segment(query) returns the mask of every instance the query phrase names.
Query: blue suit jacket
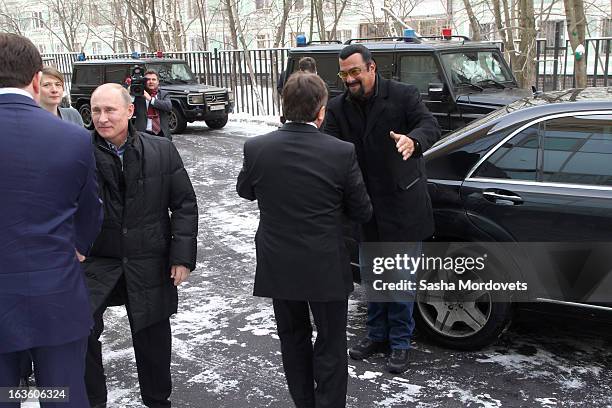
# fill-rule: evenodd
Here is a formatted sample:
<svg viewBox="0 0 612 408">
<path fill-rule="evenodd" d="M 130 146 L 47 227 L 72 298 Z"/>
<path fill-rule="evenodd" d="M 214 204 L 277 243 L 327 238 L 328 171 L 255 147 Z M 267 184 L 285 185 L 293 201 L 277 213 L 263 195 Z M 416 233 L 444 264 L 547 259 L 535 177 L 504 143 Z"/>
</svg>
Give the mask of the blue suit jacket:
<svg viewBox="0 0 612 408">
<path fill-rule="evenodd" d="M 81 267 L 75 255 L 75 248 L 86 254 L 98 233 L 103 215 L 97 189 L 95 164 L 90 136 L 85 129 L 55 117 L 41 108 L 30 98 L 15 94 L 0 94 L 0 353 L 22 350 L 40 346 L 51 346 L 70 342 L 89 334 L 92 322 L 88 296 Z"/>
</svg>

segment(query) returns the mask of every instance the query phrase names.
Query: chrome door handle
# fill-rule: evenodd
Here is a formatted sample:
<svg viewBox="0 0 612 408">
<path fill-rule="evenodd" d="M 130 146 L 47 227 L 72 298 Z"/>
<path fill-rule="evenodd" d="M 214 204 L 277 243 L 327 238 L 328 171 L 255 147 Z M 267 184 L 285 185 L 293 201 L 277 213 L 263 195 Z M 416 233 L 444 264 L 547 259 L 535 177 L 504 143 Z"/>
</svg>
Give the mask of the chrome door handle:
<svg viewBox="0 0 612 408">
<path fill-rule="evenodd" d="M 511 195 L 501 194 L 491 191 L 485 191 L 482 193 L 485 198 L 487 198 L 491 199 L 491 201 L 501 200 L 510 201 L 514 203 L 518 204 L 523 202 L 523 200 L 520 196 L 516 195 Z"/>
</svg>

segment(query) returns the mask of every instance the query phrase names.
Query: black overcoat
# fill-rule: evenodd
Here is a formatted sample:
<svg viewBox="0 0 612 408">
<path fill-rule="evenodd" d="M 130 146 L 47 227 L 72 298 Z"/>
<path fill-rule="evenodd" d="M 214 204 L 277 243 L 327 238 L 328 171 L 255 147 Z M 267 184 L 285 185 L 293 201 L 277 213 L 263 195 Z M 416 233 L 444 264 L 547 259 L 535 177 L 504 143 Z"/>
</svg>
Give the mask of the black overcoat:
<svg viewBox="0 0 612 408">
<path fill-rule="evenodd" d="M 343 237 L 343 216 L 358 222 L 365 222 L 370 218 L 372 209 L 357 162 L 353 145 L 322 133 L 310 124 L 287 123 L 280 130 L 248 140 L 244 146 L 244 164 L 237 181 L 237 190 L 240 196 L 250 200 L 257 199 L 260 212 L 260 220 L 255 239 L 257 260 L 254 295 L 279 299 L 322 302 L 346 300 L 353 287 L 350 259 Z"/>
<path fill-rule="evenodd" d="M 94 131 L 93 138 L 100 193 L 104 208 L 104 220 L 102 228 L 84 265 L 94 312 L 106 301 L 122 274 L 125 275 L 128 297 L 125 301 L 136 332 L 177 312 L 177 291 L 170 276 L 170 265 L 184 265 L 191 270 L 195 269 L 198 223 L 198 213 L 195 193 L 180 156 L 172 142 L 167 139 L 138 132 L 131 126 L 123 159 L 123 171 L 120 159 L 108 146 L 106 142 Z"/>
<path fill-rule="evenodd" d="M 416 87 L 395 81 L 384 79 L 378 76 L 376 80 L 376 91 L 368 106 L 362 106 L 349 97 L 348 91 L 331 99 L 328 103 L 324 127 L 324 132 L 354 144 L 356 149 L 358 159 L 374 209 L 374 215 L 370 224 L 364 229 L 369 232 L 364 238 L 369 241 L 392 242 L 413 242 L 420 241 L 432 235 L 434 230 L 434 225 L 431 201 L 427 191 L 427 180 L 422 153 L 440 138 L 440 130 L 436 119 L 426 107 Z M 390 136 L 390 131 L 407 135 L 418 142 L 420 147 L 410 159 L 404 161 L 398 152 L 394 141 Z"/>
</svg>

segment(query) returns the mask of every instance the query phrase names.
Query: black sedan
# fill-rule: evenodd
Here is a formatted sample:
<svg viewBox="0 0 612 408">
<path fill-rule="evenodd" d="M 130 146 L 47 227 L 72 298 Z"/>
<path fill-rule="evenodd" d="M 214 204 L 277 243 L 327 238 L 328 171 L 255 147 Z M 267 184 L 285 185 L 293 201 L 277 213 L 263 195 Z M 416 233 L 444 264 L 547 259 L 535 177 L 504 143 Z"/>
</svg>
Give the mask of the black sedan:
<svg viewBox="0 0 612 408">
<path fill-rule="evenodd" d="M 585 88 L 542 94 L 515 102 L 443 138 L 425 154 L 430 193 L 434 208 L 436 227 L 434 242 L 477 242 L 523 243 L 527 242 L 612 243 L 612 88 Z M 553 294 L 536 297 L 535 302 L 496 301 L 495 294 L 482 291 L 475 295 L 452 300 L 421 296 L 415 306 L 415 316 L 420 330 L 445 346 L 461 349 L 477 349 L 494 341 L 508 325 L 516 309 L 551 306 L 581 310 L 612 320 L 612 303 L 575 300 Z M 581 271 L 583 265 L 570 265 L 566 262 L 563 269 L 564 280 L 578 284 L 581 276 L 570 276 L 573 268 Z M 533 270 L 528 279 L 539 273 Z"/>
</svg>

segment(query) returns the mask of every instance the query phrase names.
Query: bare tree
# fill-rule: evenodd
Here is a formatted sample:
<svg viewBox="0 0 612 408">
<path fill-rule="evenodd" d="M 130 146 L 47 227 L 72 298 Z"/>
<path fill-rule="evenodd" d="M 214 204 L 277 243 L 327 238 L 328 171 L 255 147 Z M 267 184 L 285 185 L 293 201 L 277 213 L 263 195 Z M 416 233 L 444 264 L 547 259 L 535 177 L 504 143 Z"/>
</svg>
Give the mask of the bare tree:
<svg viewBox="0 0 612 408">
<path fill-rule="evenodd" d="M 50 21 L 46 21 L 40 20 L 40 24 L 48 30 L 52 35 L 56 37 L 67 50 L 75 52 L 80 52 L 87 42 L 89 35 L 89 30 L 86 30 L 87 13 L 88 9 L 78 0 L 47 0 L 45 3 L 49 11 L 50 17 Z M 87 33 L 84 40 L 79 38 L 83 31 Z"/>
<path fill-rule="evenodd" d="M 333 0 L 333 8 L 334 12 L 333 15 L 334 17 L 332 27 L 330 31 L 330 39 L 335 40 L 337 39 L 337 29 L 339 22 L 342 17 L 345 10 L 350 5 L 349 0 Z"/>
<path fill-rule="evenodd" d="M 4 0 L 0 0 L 0 32 L 5 32 L 17 34 L 22 35 L 22 33 L 18 18 L 10 12 Z"/>
<path fill-rule="evenodd" d="M 387 7 L 392 10 L 393 10 L 395 15 L 405 23 L 413 13 L 417 6 L 423 3 L 424 0 L 388 0 L 388 4 Z M 393 24 L 395 31 L 399 34 L 403 34 L 403 27 L 395 20 Z"/>
<path fill-rule="evenodd" d="M 156 0 L 125 0 L 125 2 L 139 26 L 142 36 L 145 41 L 139 40 L 146 43 L 146 50 L 151 52 L 160 49 L 161 42 L 158 27 L 158 20 L 156 6 Z"/>
</svg>

